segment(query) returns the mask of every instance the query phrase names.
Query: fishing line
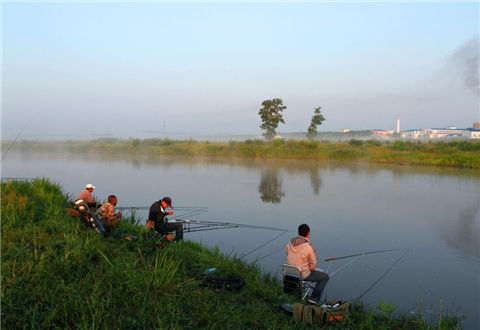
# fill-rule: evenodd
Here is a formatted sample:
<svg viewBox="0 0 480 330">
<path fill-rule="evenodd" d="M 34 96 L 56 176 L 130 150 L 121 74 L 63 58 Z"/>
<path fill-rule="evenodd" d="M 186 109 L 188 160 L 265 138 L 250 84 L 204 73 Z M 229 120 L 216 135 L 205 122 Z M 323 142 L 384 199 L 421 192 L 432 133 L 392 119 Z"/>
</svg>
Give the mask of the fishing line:
<svg viewBox="0 0 480 330">
<path fill-rule="evenodd" d="M 28 121 L 25 125 L 10 144 L 7 149 L 5 153 L 2 157 L 2 162 L 8 153 L 10 149 L 27 126 L 28 125 Z"/>
<path fill-rule="evenodd" d="M 281 232 L 281 233 L 265 243 L 254 249 L 245 254 L 244 254 L 239 258 L 243 258 L 260 249 L 270 243 L 284 235 L 287 232 Z"/>
<path fill-rule="evenodd" d="M 366 256 L 363 254 L 357 257 L 358 258 L 353 259 L 346 264 L 335 271 L 331 274 L 329 274 L 329 276 L 330 278 L 334 276 L 335 274 L 344 269 L 354 262 L 358 260 L 364 256 Z"/>
<path fill-rule="evenodd" d="M 360 299 L 367 293 L 377 284 L 392 270 L 393 270 L 396 265 L 409 251 L 409 249 L 405 249 L 405 252 L 390 266 L 388 270 L 379 277 L 371 286 L 360 295 L 356 298 L 352 300 L 358 300 Z"/>
<path fill-rule="evenodd" d="M 173 220 L 181 218 L 179 217 L 195 216 L 199 215 L 203 213 L 205 213 L 208 211 L 207 210 L 202 210 L 204 209 L 200 210 L 194 210 L 188 211 L 183 214 L 177 216 L 172 219 Z M 182 211 L 184 210 L 179 210 Z"/>
<path fill-rule="evenodd" d="M 261 260 L 274 254 L 279 252 L 280 251 L 284 249 L 284 247 L 281 248 L 270 253 L 266 255 L 256 259 L 256 260 L 252 262 L 255 263 Z"/>
</svg>

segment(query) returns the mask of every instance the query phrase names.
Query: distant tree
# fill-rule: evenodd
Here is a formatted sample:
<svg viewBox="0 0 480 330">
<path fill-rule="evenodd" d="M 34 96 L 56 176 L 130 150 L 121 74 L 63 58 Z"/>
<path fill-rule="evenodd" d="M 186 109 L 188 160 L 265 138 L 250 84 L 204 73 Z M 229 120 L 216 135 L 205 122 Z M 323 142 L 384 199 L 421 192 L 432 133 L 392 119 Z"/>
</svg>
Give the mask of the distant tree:
<svg viewBox="0 0 480 330">
<path fill-rule="evenodd" d="M 317 107 L 314 111 L 314 115 L 312 116 L 311 123 L 308 129 L 307 134 L 308 139 L 312 139 L 316 137 L 318 133 L 317 129 L 318 125 L 319 127 L 325 119 L 323 115 L 321 113 L 321 107 Z"/>
<path fill-rule="evenodd" d="M 283 105 L 283 101 L 277 98 L 270 100 L 266 100 L 262 102 L 262 108 L 260 109 L 258 114 L 260 115 L 263 124 L 259 127 L 264 131 L 263 135 L 267 140 L 271 140 L 276 134 L 276 129 L 280 123 L 285 123 L 281 112 L 287 108 L 287 107 Z"/>
</svg>

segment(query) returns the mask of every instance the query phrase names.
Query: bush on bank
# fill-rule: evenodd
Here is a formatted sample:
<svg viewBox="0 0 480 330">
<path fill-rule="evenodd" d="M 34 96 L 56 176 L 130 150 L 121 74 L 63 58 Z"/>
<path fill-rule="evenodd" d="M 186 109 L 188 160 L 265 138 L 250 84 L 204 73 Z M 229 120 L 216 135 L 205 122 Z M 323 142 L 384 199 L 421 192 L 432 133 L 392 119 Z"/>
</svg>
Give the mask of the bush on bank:
<svg viewBox="0 0 480 330">
<path fill-rule="evenodd" d="M 144 229 L 137 225 L 135 218 L 124 219 L 119 227 L 104 238 L 64 211 L 70 204 L 58 185 L 43 179 L 30 182 L 10 181 L 1 185 L 2 228 L 2 259 L 1 314 L 2 328 L 219 328 L 290 328 L 295 329 L 307 327 L 293 322 L 291 317 L 280 310 L 279 305 L 293 299 L 283 294 L 281 286 L 276 277 L 263 273 L 256 265 L 248 265 L 234 256 L 223 255 L 218 249 L 208 249 L 195 242 L 186 241 L 169 245 L 163 249 L 156 248 L 153 240 L 148 240 Z M 378 308 L 369 308 L 357 302 L 350 318 L 333 326 L 353 329 L 398 328 L 407 329 L 430 328 L 421 316 L 412 318 L 396 317 L 392 314 L 394 307 L 380 304 Z M 246 287 L 237 293 L 200 288 L 198 284 L 204 270 L 213 266 L 218 269 L 219 275 L 243 277 L 246 281 Z M 442 318 L 435 327 L 445 329 L 460 328 L 460 320 L 454 317 Z M 121 239 L 122 234 L 138 235 L 139 241 L 126 241 Z"/>
</svg>

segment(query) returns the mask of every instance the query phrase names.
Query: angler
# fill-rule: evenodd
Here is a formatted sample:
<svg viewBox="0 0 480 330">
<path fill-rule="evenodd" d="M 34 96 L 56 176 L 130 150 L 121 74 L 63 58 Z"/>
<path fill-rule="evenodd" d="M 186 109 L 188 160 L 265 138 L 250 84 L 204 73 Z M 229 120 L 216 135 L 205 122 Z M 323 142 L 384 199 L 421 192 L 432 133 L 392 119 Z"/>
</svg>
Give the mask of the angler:
<svg viewBox="0 0 480 330">
<path fill-rule="evenodd" d="M 316 268 L 317 259 L 315 255 L 315 250 L 312 244 L 308 238 L 310 235 L 310 227 L 306 224 L 301 224 L 298 228 L 298 236 L 291 239 L 289 243 L 286 245 L 285 250 L 287 254 L 287 263 L 290 265 L 296 266 L 301 268 L 302 277 L 305 281 L 316 282 L 316 284 L 312 293 L 310 301 L 313 303 L 318 304 L 321 298 L 322 292 L 329 279 L 329 275 Z"/>
<path fill-rule="evenodd" d="M 120 223 L 120 220 L 122 216 L 120 212 L 115 214 L 115 207 L 117 204 L 117 197 L 114 195 L 110 195 L 107 202 L 102 205 L 97 211 L 95 215 L 100 221 L 106 229 L 116 228 Z"/>
<path fill-rule="evenodd" d="M 95 188 L 96 187 L 91 184 L 87 184 L 84 190 L 78 195 L 76 200 L 82 200 L 87 203 L 88 207 L 91 208 L 96 208 L 98 205 L 96 201 L 93 198 L 91 194 Z"/>
<path fill-rule="evenodd" d="M 150 208 L 149 212 L 149 216 L 146 224 L 147 228 L 150 228 L 163 235 L 169 234 L 170 231 L 175 231 L 175 240 L 183 240 L 183 225 L 179 222 L 169 223 L 166 217 L 168 215 L 172 215 L 174 211 L 166 211 L 167 208 L 172 208 L 172 201 L 170 197 L 163 197 L 162 199 L 153 203 Z"/>
</svg>

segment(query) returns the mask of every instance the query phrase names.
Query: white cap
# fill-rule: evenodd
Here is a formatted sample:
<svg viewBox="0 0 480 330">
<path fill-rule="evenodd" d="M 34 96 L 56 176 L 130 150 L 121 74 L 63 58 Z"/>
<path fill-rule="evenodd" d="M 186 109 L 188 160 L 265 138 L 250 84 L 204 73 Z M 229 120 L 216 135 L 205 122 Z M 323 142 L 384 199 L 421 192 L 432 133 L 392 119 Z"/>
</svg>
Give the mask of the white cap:
<svg viewBox="0 0 480 330">
<path fill-rule="evenodd" d="M 86 187 L 86 189 L 96 189 L 94 188 L 96 187 L 91 184 L 87 184 Z"/>
</svg>

